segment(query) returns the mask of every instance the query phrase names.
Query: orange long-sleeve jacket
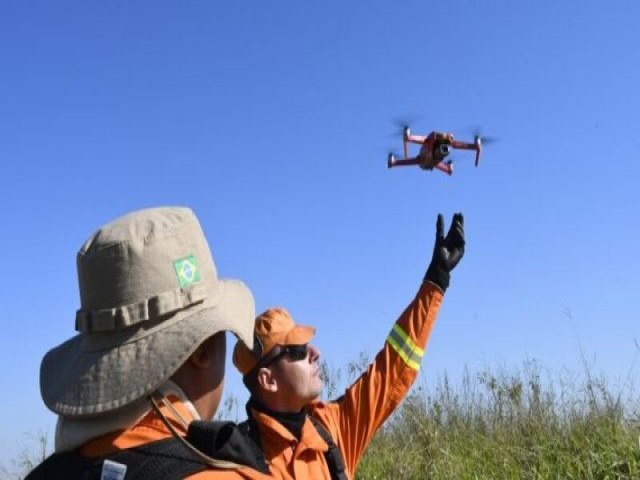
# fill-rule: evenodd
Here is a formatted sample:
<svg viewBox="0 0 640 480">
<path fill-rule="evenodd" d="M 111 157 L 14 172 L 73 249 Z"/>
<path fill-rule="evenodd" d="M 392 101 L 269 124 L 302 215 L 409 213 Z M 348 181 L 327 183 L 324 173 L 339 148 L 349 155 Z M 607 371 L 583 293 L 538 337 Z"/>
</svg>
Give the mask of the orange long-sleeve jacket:
<svg viewBox="0 0 640 480">
<path fill-rule="evenodd" d="M 383 347 L 365 373 L 349 387 L 338 402 L 315 402 L 307 407 L 308 414 L 318 419 L 331 434 L 344 458 L 347 475 L 352 478 L 366 448 L 379 428 L 402 400 L 415 380 L 425 348 L 443 297 L 442 292 L 433 284 L 425 282 L 414 299 L 402 314 L 392 328 Z M 193 480 L 204 480 L 259 479 L 274 478 L 303 480 L 330 479 L 330 473 L 323 453 L 329 448 L 308 418 L 303 426 L 299 441 L 288 430 L 273 418 L 261 412 L 253 411 L 253 417 L 259 427 L 261 444 L 272 478 L 249 468 L 230 470 L 206 470 L 188 477 Z M 103 456 L 118 450 L 142 445 L 170 437 L 170 433 L 155 413 L 151 412 L 132 428 L 90 441 L 80 450 L 85 456 Z M 191 416 L 178 399 L 170 398 L 174 406 L 184 419 L 192 420 Z M 186 435 L 186 431 L 178 421 L 173 425 L 179 433 Z M 171 412 L 163 410 L 164 414 L 171 420 Z"/>
</svg>

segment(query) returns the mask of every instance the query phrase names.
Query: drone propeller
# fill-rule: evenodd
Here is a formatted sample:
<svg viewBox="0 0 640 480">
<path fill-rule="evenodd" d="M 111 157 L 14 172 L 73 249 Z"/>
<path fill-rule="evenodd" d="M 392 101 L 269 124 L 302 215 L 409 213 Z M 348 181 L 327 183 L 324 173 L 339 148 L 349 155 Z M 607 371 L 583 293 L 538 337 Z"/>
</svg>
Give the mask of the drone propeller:
<svg viewBox="0 0 640 480">
<path fill-rule="evenodd" d="M 405 135 L 408 130 L 409 132 L 410 126 L 407 124 L 400 124 L 396 126 L 395 127 L 390 135 L 391 138 L 397 139 L 399 137 L 403 139 Z"/>
<path fill-rule="evenodd" d="M 404 114 L 397 116 L 392 119 L 393 124 L 397 126 L 404 126 L 408 125 L 413 124 L 419 121 L 421 117 L 417 115 L 412 113 L 407 113 L 409 114 Z"/>
<path fill-rule="evenodd" d="M 482 133 L 482 128 L 478 126 L 474 126 L 462 129 L 460 131 L 473 135 L 475 143 L 480 138 L 482 145 L 488 145 L 496 142 L 499 140 L 497 137 L 489 136 L 484 136 Z"/>
<path fill-rule="evenodd" d="M 393 133 L 394 138 L 400 137 L 404 137 L 405 133 L 410 127 L 410 125 L 414 124 L 419 119 L 417 115 L 402 115 L 404 116 L 397 117 L 392 120 L 392 122 L 395 127 Z"/>
<path fill-rule="evenodd" d="M 483 136 L 479 134 L 475 134 L 477 135 L 474 135 L 474 141 L 479 138 L 481 141 L 482 145 L 488 145 L 494 143 L 496 143 L 499 139 L 496 137 L 489 137 Z"/>
</svg>

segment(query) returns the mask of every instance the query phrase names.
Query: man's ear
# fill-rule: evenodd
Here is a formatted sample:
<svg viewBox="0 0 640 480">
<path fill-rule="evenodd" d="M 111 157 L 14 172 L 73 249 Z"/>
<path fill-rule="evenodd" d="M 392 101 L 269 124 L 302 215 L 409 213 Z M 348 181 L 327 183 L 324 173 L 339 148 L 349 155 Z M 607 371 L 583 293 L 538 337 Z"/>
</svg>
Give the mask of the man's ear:
<svg viewBox="0 0 640 480">
<path fill-rule="evenodd" d="M 273 374 L 270 368 L 260 368 L 257 374 L 256 381 L 257 384 L 260 389 L 266 392 L 272 393 L 276 393 L 278 390 L 278 383 Z"/>
<path fill-rule="evenodd" d="M 216 336 L 212 336 L 200 345 L 189 358 L 189 362 L 197 369 L 208 369 L 216 356 L 212 354 L 215 348 L 221 348 L 215 343 L 220 341 Z"/>
</svg>

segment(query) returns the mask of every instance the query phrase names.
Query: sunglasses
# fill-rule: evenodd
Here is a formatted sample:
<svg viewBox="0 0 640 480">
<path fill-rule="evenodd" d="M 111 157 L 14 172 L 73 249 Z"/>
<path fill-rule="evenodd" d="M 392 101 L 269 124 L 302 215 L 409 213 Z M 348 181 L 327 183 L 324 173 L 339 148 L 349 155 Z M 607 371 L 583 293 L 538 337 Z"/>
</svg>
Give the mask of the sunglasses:
<svg viewBox="0 0 640 480">
<path fill-rule="evenodd" d="M 307 356 L 309 352 L 309 348 L 308 344 L 303 344 L 301 345 L 287 345 L 280 347 L 280 351 L 276 355 L 269 359 L 268 359 L 259 366 L 263 367 L 267 367 L 274 363 L 278 360 L 284 356 L 288 356 L 290 360 L 294 362 L 304 360 Z"/>
</svg>

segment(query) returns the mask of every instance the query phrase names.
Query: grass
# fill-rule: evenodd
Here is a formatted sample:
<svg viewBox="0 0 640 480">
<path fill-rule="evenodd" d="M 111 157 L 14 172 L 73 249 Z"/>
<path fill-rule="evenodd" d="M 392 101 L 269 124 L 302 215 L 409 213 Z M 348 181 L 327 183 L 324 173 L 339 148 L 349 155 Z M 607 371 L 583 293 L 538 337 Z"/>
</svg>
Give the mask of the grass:
<svg viewBox="0 0 640 480">
<path fill-rule="evenodd" d="M 528 362 L 523 371 L 515 374 L 486 371 L 471 376 L 467 371 L 458 385 L 452 386 L 447 376 L 443 377 L 431 391 L 417 387 L 378 434 L 370 446 L 357 471 L 357 479 L 623 479 L 640 478 L 640 450 L 638 425 L 633 417 L 633 399 L 622 400 L 622 395 L 613 393 L 604 378 L 595 378 L 588 373 L 580 382 L 565 378 L 555 382 L 541 380 L 540 370 L 534 362 Z"/>
<path fill-rule="evenodd" d="M 16 458 L 12 459 L 8 467 L 0 463 L 0 479 L 7 480 L 21 480 L 34 468 L 46 458 L 51 453 L 49 445 L 49 436 L 47 432 L 43 430 L 39 430 L 36 432 L 25 433 L 25 441 L 20 441 L 19 443 L 21 450 L 19 454 Z"/>
</svg>

